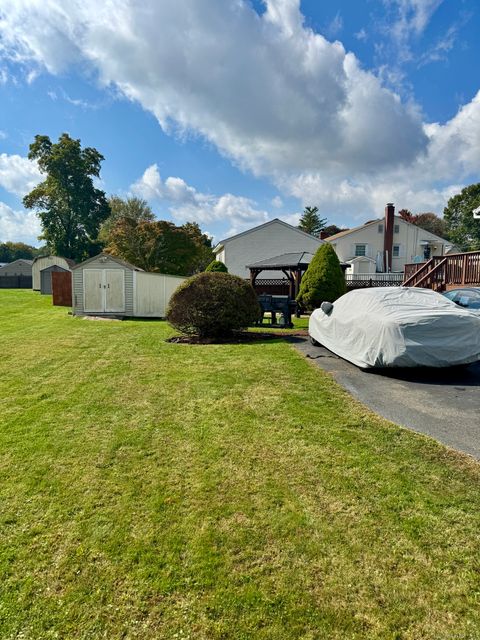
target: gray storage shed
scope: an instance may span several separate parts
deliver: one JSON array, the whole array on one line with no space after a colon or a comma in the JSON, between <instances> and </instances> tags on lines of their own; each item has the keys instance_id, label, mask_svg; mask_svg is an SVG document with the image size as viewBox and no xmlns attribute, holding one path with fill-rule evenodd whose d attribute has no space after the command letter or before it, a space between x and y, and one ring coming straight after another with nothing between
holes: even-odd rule
<instances>
[{"instance_id":1,"label":"gray storage shed","mask_svg":"<svg viewBox=\"0 0 480 640\"><path fill-rule=\"evenodd\" d=\"M23 259L18 259L1 267L0 268L0 276L32 276L32 270L33 260Z\"/></svg>"},{"instance_id":2,"label":"gray storage shed","mask_svg":"<svg viewBox=\"0 0 480 640\"><path fill-rule=\"evenodd\" d=\"M173 292L186 278L155 273L148 273L112 255L102 253L72 268L73 289L72 294L74 315L90 315L110 317L145 317L158 318L165 317L167 304Z\"/></svg>"},{"instance_id":3,"label":"gray storage shed","mask_svg":"<svg viewBox=\"0 0 480 640\"><path fill-rule=\"evenodd\" d=\"M40 271L40 293L45 294L52 295L52 272L69 272L70 270L62 267L58 265L52 265Z\"/></svg>"}]
</instances>

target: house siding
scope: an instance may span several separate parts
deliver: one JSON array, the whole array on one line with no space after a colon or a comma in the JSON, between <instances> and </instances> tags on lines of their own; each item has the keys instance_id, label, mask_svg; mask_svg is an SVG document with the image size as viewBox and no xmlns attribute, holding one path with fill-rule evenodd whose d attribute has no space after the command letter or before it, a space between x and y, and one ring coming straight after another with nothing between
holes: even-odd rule
<instances>
[{"instance_id":1,"label":"house siding","mask_svg":"<svg viewBox=\"0 0 480 640\"><path fill-rule=\"evenodd\" d=\"M302 252L309 252L314 254L323 243L320 239L305 234L288 225L275 221L268 225L254 229L244 235L225 240L216 255L217 259L225 263L230 273L247 279L250 275L246 265L287 253ZM283 278L284 274L280 271L263 271L259 278Z\"/></svg>"},{"instance_id":2,"label":"house siding","mask_svg":"<svg viewBox=\"0 0 480 640\"><path fill-rule=\"evenodd\" d=\"M444 255L446 249L451 243L415 225L409 223L395 215L395 226L398 226L398 233L393 233L393 245L399 245L399 257L392 257L392 271L402 272L406 263L411 263L416 256L423 256L423 247L420 243L424 240L432 244L431 256ZM340 237L327 238L326 240L332 244L341 262L347 262L355 256L355 244L367 244L366 256L375 260L378 252L383 256L384 248L384 235L378 231L378 225L384 225L384 220L379 221L362 227Z\"/></svg>"}]
</instances>

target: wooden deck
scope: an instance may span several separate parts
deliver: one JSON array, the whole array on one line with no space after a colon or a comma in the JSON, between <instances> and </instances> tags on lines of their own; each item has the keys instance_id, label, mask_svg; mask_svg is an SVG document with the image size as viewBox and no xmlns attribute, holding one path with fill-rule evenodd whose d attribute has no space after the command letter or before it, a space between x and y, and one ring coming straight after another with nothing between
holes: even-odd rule
<instances>
[{"instance_id":1,"label":"wooden deck","mask_svg":"<svg viewBox=\"0 0 480 640\"><path fill-rule=\"evenodd\" d=\"M444 291L463 286L480 286L480 251L460 253L442 256L436 256L424 263L412 264L406 264L403 285L428 288L438 291Z\"/></svg>"}]
</instances>

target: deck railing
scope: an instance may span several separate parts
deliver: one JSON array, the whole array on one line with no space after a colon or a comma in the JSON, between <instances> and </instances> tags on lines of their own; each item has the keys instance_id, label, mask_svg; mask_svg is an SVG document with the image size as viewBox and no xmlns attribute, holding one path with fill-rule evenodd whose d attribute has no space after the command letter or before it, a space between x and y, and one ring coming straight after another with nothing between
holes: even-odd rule
<instances>
[{"instance_id":1,"label":"deck railing","mask_svg":"<svg viewBox=\"0 0 480 640\"><path fill-rule=\"evenodd\" d=\"M417 264L409 264L405 265L405 275L403 283L404 286L417 286L441 291L456 286L464 286L471 285L480 286L480 250L475 252L461 253L442 256L435 256L426 262Z\"/></svg>"}]
</instances>

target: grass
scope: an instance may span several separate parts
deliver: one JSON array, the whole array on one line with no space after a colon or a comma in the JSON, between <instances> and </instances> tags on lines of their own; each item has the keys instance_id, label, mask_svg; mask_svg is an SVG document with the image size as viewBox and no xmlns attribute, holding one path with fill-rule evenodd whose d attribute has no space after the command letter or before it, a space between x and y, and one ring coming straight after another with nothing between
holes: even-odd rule
<instances>
[{"instance_id":1,"label":"grass","mask_svg":"<svg viewBox=\"0 0 480 640\"><path fill-rule=\"evenodd\" d=\"M351 639L480 639L480 465L427 439L394 426L368 412L281 339L241 345L196 346L165 343L171 331L164 322L103 322L71 318L63 308L52 308L49 298L23 291L0 291L0 624L1 640L86 639Z\"/></svg>"}]
</instances>

